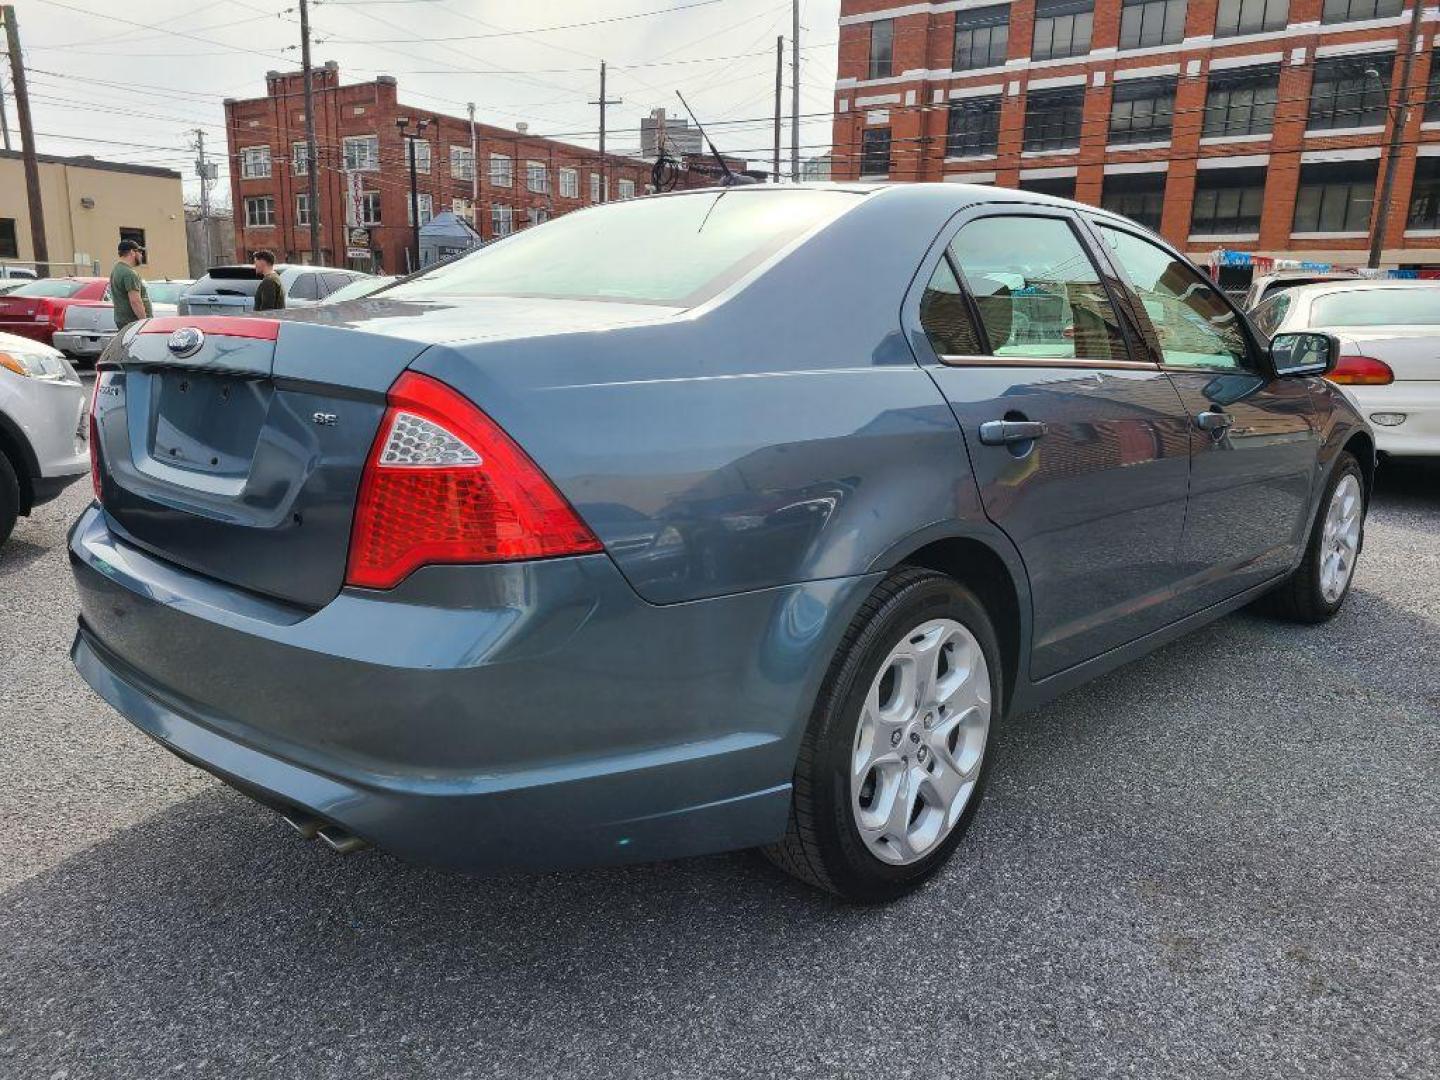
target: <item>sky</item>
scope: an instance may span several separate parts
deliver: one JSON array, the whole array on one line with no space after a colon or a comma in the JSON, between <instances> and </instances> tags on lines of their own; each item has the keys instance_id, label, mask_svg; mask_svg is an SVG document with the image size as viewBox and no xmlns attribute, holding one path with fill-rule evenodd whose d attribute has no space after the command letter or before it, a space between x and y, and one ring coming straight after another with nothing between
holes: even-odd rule
<instances>
[{"instance_id":1,"label":"sky","mask_svg":"<svg viewBox=\"0 0 1440 1080\"><path fill-rule=\"evenodd\" d=\"M382 73L398 78L400 102L464 117L466 101L475 101L479 120L507 127L527 121L531 132L594 147L598 128L598 70L601 59L609 62L608 96L624 100L609 109L607 147L620 152L639 148L638 120L658 105L680 114L677 89L685 95L721 151L767 167L771 156L775 37L784 33L788 58L791 0L325 0L311 0L312 60L339 62L342 82L367 81ZM188 200L198 199L193 147L197 127L204 130L208 148L224 152L223 98L263 97L265 72L300 68L298 0L132 0L17 0L17 12L39 151L167 166L183 173ZM830 142L839 0L801 0L801 150L803 158L825 153ZM13 146L20 146L7 64L3 76ZM222 182L213 189L219 203L228 203L228 171L222 159ZM784 156L788 158L789 70L786 63Z\"/></svg>"}]
</instances>

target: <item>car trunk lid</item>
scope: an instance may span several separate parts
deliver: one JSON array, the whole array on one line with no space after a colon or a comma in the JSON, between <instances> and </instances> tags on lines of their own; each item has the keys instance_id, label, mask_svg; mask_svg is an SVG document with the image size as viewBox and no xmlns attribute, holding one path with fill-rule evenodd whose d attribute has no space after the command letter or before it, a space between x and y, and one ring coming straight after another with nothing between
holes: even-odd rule
<instances>
[{"instance_id":1,"label":"car trunk lid","mask_svg":"<svg viewBox=\"0 0 1440 1080\"><path fill-rule=\"evenodd\" d=\"M1352 328L1339 327L1332 331L1346 343L1345 352L1370 356L1382 361L1392 369L1396 381L1440 381L1440 326L1368 326Z\"/></svg>"}]
</instances>

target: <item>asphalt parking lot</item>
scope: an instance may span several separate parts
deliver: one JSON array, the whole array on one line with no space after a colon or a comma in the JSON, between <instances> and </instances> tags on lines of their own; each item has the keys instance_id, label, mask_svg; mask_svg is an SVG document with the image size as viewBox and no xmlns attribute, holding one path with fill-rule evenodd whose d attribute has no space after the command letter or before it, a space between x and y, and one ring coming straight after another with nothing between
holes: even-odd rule
<instances>
[{"instance_id":1,"label":"asphalt parking lot","mask_svg":"<svg viewBox=\"0 0 1440 1080\"><path fill-rule=\"evenodd\" d=\"M79 681L66 658L75 613L62 538L90 493L84 482L22 524L0 555L0 1077L971 1077L1435 1077L1440 1062L1440 467L1392 469L1383 474L1354 591L1342 617L1319 629L1283 626L1241 613L1004 727L987 803L953 863L934 885L888 910L848 909L797 885L747 855L593 872L482 880L421 869L371 851L343 859L298 838L275 817L166 754L118 718Z\"/></svg>"}]
</instances>

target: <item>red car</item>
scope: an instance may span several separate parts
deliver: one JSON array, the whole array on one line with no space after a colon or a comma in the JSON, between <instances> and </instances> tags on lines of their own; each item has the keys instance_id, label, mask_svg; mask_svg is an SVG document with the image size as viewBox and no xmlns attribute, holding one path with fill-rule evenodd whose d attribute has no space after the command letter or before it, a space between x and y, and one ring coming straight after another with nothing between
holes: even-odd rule
<instances>
[{"instance_id":1,"label":"red car","mask_svg":"<svg viewBox=\"0 0 1440 1080\"><path fill-rule=\"evenodd\" d=\"M108 288L108 279L99 277L57 277L36 280L0 297L0 332L11 333L37 340L50 345L55 332L63 327L65 309L75 303L93 303L102 301Z\"/></svg>"}]
</instances>

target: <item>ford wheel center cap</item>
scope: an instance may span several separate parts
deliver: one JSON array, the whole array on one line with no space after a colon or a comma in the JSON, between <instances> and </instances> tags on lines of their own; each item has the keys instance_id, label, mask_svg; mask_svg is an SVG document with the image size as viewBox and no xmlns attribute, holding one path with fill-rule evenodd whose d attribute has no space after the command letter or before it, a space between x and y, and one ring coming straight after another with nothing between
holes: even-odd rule
<instances>
[{"instance_id":1,"label":"ford wheel center cap","mask_svg":"<svg viewBox=\"0 0 1440 1080\"><path fill-rule=\"evenodd\" d=\"M168 339L167 345L170 352L179 359L191 356L198 352L204 344L205 337L202 331L195 327L182 327L172 332Z\"/></svg>"}]
</instances>

